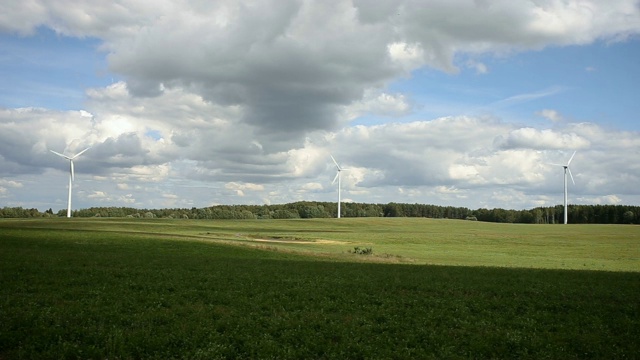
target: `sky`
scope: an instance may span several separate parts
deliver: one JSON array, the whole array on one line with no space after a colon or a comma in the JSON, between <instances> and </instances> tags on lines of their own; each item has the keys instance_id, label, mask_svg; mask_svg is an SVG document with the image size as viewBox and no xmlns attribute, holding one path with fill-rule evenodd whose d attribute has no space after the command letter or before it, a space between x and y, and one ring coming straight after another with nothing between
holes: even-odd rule
<instances>
[{"instance_id":1,"label":"sky","mask_svg":"<svg viewBox=\"0 0 640 360\"><path fill-rule=\"evenodd\" d=\"M636 0L376 0L251 0L153 0L125 1L79 0L8 0L0 5L0 206L61 210L67 207L69 163L49 150L71 155L91 147L74 161L73 209L104 206L147 208L186 208L228 204L278 204L299 201L337 201L336 169L330 154L346 169L342 173L342 201L369 203L418 203L476 208L526 209L563 204L563 167L576 150L570 167L575 184L569 180L569 204L640 205L640 3Z\"/></svg>"}]
</instances>

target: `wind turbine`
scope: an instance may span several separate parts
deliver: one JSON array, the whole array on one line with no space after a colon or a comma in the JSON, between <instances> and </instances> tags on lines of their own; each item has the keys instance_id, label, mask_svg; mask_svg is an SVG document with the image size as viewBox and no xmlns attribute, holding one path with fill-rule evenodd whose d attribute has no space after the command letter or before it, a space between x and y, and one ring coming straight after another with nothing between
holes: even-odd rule
<instances>
[{"instance_id":1,"label":"wind turbine","mask_svg":"<svg viewBox=\"0 0 640 360\"><path fill-rule=\"evenodd\" d=\"M340 166L332 155L330 153L330 156L334 163L337 169L337 171L336 175L333 180L332 183L333 185L337 179L338 183L338 201L337 206L338 204L337 213L337 218L341 218L341 171L346 170L346 169L340 167Z\"/></svg>"},{"instance_id":2,"label":"wind turbine","mask_svg":"<svg viewBox=\"0 0 640 360\"><path fill-rule=\"evenodd\" d=\"M67 217L70 218L71 216L71 209L72 187L72 183L74 180L74 165L73 160L80 155L89 149L88 147L75 155L70 157L52 150L50 150L51 152L68 160L69 160L70 164L70 172L68 192L68 198Z\"/></svg>"},{"instance_id":3,"label":"wind turbine","mask_svg":"<svg viewBox=\"0 0 640 360\"><path fill-rule=\"evenodd\" d=\"M577 151L574 151L573 155L570 158L566 164L567 165L555 164L551 164L554 165L563 167L564 171L564 224L568 224L568 191L567 172L571 178L573 184L575 185L575 182L570 169L569 166L575 155Z\"/></svg>"}]
</instances>

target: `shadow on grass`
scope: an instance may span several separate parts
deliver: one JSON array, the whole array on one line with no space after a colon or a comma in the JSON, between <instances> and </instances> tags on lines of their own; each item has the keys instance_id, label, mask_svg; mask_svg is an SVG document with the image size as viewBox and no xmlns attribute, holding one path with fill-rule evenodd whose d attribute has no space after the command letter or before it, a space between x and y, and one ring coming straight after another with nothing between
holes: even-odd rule
<instances>
[{"instance_id":1,"label":"shadow on grass","mask_svg":"<svg viewBox=\"0 0 640 360\"><path fill-rule=\"evenodd\" d=\"M104 233L57 231L14 231L4 233L0 245L0 358L295 358L440 358L463 357L496 358L631 358L640 353L640 305L636 299L640 291L640 274L603 272L372 264L325 261L289 254L221 245Z\"/></svg>"}]
</instances>

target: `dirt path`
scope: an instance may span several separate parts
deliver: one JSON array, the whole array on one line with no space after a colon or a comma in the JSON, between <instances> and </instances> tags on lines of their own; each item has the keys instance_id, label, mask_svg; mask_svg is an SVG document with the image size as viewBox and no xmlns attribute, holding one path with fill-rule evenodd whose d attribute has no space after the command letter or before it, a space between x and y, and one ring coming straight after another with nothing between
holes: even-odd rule
<instances>
[{"instance_id":1,"label":"dirt path","mask_svg":"<svg viewBox=\"0 0 640 360\"><path fill-rule=\"evenodd\" d=\"M261 242L270 243L296 244L333 244L337 245L346 244L348 243L343 241L329 240L311 240L307 241L295 240L271 239L257 238L245 238L249 241Z\"/></svg>"}]
</instances>

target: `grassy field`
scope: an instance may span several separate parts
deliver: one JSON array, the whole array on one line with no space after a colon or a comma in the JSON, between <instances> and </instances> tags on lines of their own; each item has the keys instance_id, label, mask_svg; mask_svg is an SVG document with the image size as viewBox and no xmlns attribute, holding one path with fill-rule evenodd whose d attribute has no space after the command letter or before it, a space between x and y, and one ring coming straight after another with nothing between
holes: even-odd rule
<instances>
[{"instance_id":1,"label":"grassy field","mask_svg":"<svg viewBox=\"0 0 640 360\"><path fill-rule=\"evenodd\" d=\"M464 221L419 219L349 219L222 221L101 219L55 219L41 220L0 220L0 359L42 358L183 358L194 359L235 358L637 358L640 350L640 228L633 226L572 225L562 226L490 224ZM354 247L373 248L373 255L354 255Z\"/></svg>"},{"instance_id":2,"label":"grassy field","mask_svg":"<svg viewBox=\"0 0 640 360\"><path fill-rule=\"evenodd\" d=\"M37 229L68 232L83 231L89 239L93 233L116 232L124 235L143 234L179 240L216 242L327 257L349 261L366 261L419 264L590 270L621 271L640 271L640 227L615 225L537 225L484 223L470 221L415 218L361 218L234 221L230 220L208 221L201 220L77 219L56 218L48 220L0 220L0 231ZM348 253L356 247L371 248L374 256L355 257Z\"/></svg>"}]
</instances>

